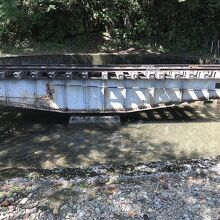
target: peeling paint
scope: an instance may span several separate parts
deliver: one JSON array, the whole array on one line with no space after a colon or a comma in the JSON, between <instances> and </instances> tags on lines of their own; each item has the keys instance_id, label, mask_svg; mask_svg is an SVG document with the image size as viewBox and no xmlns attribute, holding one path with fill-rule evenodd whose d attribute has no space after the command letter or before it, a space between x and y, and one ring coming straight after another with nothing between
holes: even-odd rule
<instances>
[{"instance_id":1,"label":"peeling paint","mask_svg":"<svg viewBox=\"0 0 220 220\"><path fill-rule=\"evenodd\" d=\"M101 80L69 80L65 86L65 80L61 79L57 80L37 80L37 84L35 80L13 80L9 79L0 81L0 96L1 98L0 105L10 106L41 110L68 113L121 113L142 111L154 108L161 108L180 104L184 102L202 101L212 99L220 99L220 89L215 88L216 83L219 83L219 79L213 80L186 80L179 83L175 82L178 80L166 80L166 84L161 82L161 80L127 80L126 83L118 80L110 80L106 84Z\"/></svg>"}]
</instances>

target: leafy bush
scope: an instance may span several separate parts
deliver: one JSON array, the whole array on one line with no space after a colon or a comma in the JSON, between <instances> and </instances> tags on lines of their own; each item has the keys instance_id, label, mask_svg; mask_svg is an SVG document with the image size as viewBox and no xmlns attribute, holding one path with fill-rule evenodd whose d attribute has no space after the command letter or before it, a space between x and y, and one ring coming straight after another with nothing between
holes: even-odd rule
<instances>
[{"instance_id":1,"label":"leafy bush","mask_svg":"<svg viewBox=\"0 0 220 220\"><path fill-rule=\"evenodd\" d=\"M192 49L206 47L211 40L220 38L220 1L218 0L153 0L55 0L0 0L0 43L3 45L15 45L25 41L34 41L38 42L42 41L57 42L67 41L77 36L100 31L107 31L111 36L113 41L124 46L128 46L140 42L147 44L159 44L179 48Z\"/></svg>"}]
</instances>

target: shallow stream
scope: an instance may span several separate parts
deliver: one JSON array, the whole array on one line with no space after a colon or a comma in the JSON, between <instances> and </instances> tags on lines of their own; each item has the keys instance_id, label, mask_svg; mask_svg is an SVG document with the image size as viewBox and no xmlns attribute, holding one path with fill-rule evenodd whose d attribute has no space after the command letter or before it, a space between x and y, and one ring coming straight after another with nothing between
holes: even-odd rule
<instances>
[{"instance_id":1,"label":"shallow stream","mask_svg":"<svg viewBox=\"0 0 220 220\"><path fill-rule=\"evenodd\" d=\"M22 167L27 168L33 167L38 168L71 167L85 166L97 163L106 163L111 162L128 164L133 163L186 158L194 158L220 155L220 109L216 102L212 103L197 103L164 109L152 110L139 113L123 115L121 118L123 124L119 127L105 128L90 127L84 126L68 126L68 116L60 114L31 111L25 111L17 109L0 108L0 168Z\"/></svg>"}]
</instances>

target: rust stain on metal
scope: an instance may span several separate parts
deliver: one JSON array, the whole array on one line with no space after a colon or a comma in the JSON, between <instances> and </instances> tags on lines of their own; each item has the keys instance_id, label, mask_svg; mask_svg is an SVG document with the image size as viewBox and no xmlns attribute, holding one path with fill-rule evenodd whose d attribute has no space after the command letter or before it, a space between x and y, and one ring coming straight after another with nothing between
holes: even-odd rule
<instances>
[{"instance_id":1,"label":"rust stain on metal","mask_svg":"<svg viewBox=\"0 0 220 220\"><path fill-rule=\"evenodd\" d=\"M51 100L53 100L53 93L56 91L51 87L50 83L47 83L46 86L46 93L48 94L48 98Z\"/></svg>"},{"instance_id":2,"label":"rust stain on metal","mask_svg":"<svg viewBox=\"0 0 220 220\"><path fill-rule=\"evenodd\" d=\"M45 110L58 110L59 108L54 101L54 99L53 95L55 91L52 87L50 83L47 83L46 86L46 94L43 96L39 96L34 99L36 99L35 104L36 102L35 106L37 103L38 108Z\"/></svg>"},{"instance_id":3,"label":"rust stain on metal","mask_svg":"<svg viewBox=\"0 0 220 220\"><path fill-rule=\"evenodd\" d=\"M104 112L107 108L108 96L108 89L105 85L104 88L104 92L103 90L104 96L104 103L103 110Z\"/></svg>"},{"instance_id":4,"label":"rust stain on metal","mask_svg":"<svg viewBox=\"0 0 220 220\"><path fill-rule=\"evenodd\" d=\"M30 99L29 94L26 92L22 94L20 98L19 96L18 98L21 103L26 103L27 101L27 103L30 102L31 102Z\"/></svg>"},{"instance_id":5,"label":"rust stain on metal","mask_svg":"<svg viewBox=\"0 0 220 220\"><path fill-rule=\"evenodd\" d=\"M34 105L35 106L40 109L46 110L50 110L55 109L54 106L53 93L54 95L55 90L52 88L50 83L47 83L46 86L46 95L42 96L35 96L35 100Z\"/></svg>"},{"instance_id":6,"label":"rust stain on metal","mask_svg":"<svg viewBox=\"0 0 220 220\"><path fill-rule=\"evenodd\" d=\"M36 100L38 104L38 106L42 109L51 109L51 103L53 103L53 101L50 96L41 96L36 99Z\"/></svg>"}]
</instances>

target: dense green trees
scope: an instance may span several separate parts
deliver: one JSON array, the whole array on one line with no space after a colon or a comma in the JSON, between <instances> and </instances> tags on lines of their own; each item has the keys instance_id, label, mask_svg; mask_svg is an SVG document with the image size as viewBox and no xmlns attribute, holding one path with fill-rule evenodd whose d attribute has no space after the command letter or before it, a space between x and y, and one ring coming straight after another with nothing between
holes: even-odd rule
<instances>
[{"instance_id":1,"label":"dense green trees","mask_svg":"<svg viewBox=\"0 0 220 220\"><path fill-rule=\"evenodd\" d=\"M72 39L78 35L87 34L93 32L108 32L114 42L122 45L126 45L138 43L147 44L159 44L191 49L206 47L211 40L220 38L220 0L0 0L0 41L2 45L14 45L24 41L38 41L61 42Z\"/></svg>"}]
</instances>

